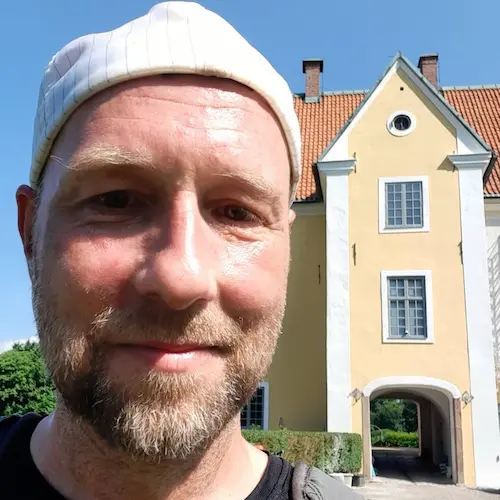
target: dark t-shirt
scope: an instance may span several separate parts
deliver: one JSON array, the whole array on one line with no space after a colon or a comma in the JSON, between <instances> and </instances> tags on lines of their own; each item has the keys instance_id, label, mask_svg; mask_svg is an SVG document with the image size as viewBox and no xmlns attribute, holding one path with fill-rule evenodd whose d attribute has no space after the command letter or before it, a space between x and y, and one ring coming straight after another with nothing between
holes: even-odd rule
<instances>
[{"instance_id":1,"label":"dark t-shirt","mask_svg":"<svg viewBox=\"0 0 500 500\"><path fill-rule=\"evenodd\" d=\"M42 417L34 414L28 414L22 417L9 417L0 422L0 499L5 500L64 500L63 496L58 493L44 478L35 465L30 452L30 442L32 434ZM291 481L293 469L291 465L279 457L270 454L268 465L260 482L246 500L289 500L291 496Z\"/></svg>"}]
</instances>

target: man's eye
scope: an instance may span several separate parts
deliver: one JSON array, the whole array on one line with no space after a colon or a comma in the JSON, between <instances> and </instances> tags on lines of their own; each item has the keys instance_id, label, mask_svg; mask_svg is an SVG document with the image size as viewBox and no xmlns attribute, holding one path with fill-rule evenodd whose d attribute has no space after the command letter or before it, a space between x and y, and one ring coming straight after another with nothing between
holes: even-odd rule
<instances>
[{"instance_id":1,"label":"man's eye","mask_svg":"<svg viewBox=\"0 0 500 500\"><path fill-rule=\"evenodd\" d=\"M244 222L249 221L254 221L258 218L253 213L246 209L241 207L235 206L227 206L223 208L223 213L224 217L234 221L240 221Z\"/></svg>"},{"instance_id":2,"label":"man's eye","mask_svg":"<svg viewBox=\"0 0 500 500\"><path fill-rule=\"evenodd\" d=\"M110 209L124 209L130 206L134 202L134 197L132 193L128 191L124 190L118 190L105 193L98 196L98 201L100 205Z\"/></svg>"}]
</instances>

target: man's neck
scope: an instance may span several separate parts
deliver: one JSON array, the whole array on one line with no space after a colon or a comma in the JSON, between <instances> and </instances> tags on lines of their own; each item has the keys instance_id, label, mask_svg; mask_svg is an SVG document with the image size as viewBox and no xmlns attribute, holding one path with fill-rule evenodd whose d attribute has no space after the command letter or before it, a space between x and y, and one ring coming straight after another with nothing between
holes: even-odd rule
<instances>
[{"instance_id":1,"label":"man's neck","mask_svg":"<svg viewBox=\"0 0 500 500\"><path fill-rule=\"evenodd\" d=\"M143 499L176 500L245 499L260 481L267 464L267 456L250 445L242 438L238 418L230 423L202 456L195 460L169 461L153 464L134 460L123 452L112 449L86 424L79 421L62 407L42 420L35 430L31 442L31 452L36 465L44 477L63 495L74 500Z\"/></svg>"}]
</instances>

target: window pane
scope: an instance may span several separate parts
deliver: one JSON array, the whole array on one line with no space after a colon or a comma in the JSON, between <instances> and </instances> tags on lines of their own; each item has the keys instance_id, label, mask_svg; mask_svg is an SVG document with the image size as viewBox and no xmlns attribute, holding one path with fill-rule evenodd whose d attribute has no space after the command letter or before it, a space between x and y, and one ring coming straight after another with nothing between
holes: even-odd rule
<instances>
[{"instance_id":1,"label":"window pane","mask_svg":"<svg viewBox=\"0 0 500 500\"><path fill-rule=\"evenodd\" d=\"M405 314L405 305L404 300L391 300L389 305L390 309L389 311L390 319L389 332L390 336L396 336L398 337L404 335L406 325Z\"/></svg>"},{"instance_id":2,"label":"window pane","mask_svg":"<svg viewBox=\"0 0 500 500\"><path fill-rule=\"evenodd\" d=\"M256 425L263 428L264 422L264 388L260 386L250 400L247 406L244 407L241 414L240 422L242 427L251 427L252 425Z\"/></svg>"},{"instance_id":3,"label":"window pane","mask_svg":"<svg viewBox=\"0 0 500 500\"><path fill-rule=\"evenodd\" d=\"M422 204L422 182L403 182L401 183L390 183L386 184L386 218L388 227L422 227L423 223Z\"/></svg>"},{"instance_id":4,"label":"window pane","mask_svg":"<svg viewBox=\"0 0 500 500\"><path fill-rule=\"evenodd\" d=\"M408 226L413 226L415 227L422 226L421 208L422 190L422 182L413 182L408 184L407 189L408 189L407 200L407 218L406 222Z\"/></svg>"},{"instance_id":5,"label":"window pane","mask_svg":"<svg viewBox=\"0 0 500 500\"><path fill-rule=\"evenodd\" d=\"M242 410L240 418L240 426L244 428L248 426L247 420L248 416L248 410L247 412L248 405L246 405Z\"/></svg>"},{"instance_id":6,"label":"window pane","mask_svg":"<svg viewBox=\"0 0 500 500\"><path fill-rule=\"evenodd\" d=\"M396 337L401 338L406 336L426 338L425 278L419 277L411 277L409 278L388 278L388 296L389 334L392 337Z\"/></svg>"}]
</instances>

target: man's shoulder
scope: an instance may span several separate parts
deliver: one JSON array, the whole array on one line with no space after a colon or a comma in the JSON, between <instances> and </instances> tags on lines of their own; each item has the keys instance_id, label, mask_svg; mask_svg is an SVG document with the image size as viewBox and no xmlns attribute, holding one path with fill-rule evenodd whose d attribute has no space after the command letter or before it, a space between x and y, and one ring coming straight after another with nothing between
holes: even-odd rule
<instances>
[{"instance_id":1,"label":"man's shoulder","mask_svg":"<svg viewBox=\"0 0 500 500\"><path fill-rule=\"evenodd\" d=\"M31 435L39 421L43 418L43 416L35 413L28 413L24 415L18 414L0 417L0 457L9 447L9 446L16 437L21 434L27 434Z\"/></svg>"},{"instance_id":2,"label":"man's shoulder","mask_svg":"<svg viewBox=\"0 0 500 500\"><path fill-rule=\"evenodd\" d=\"M324 472L314 467L310 467L302 462L298 462L295 466L292 482L292 499L317 500L361 500L360 496L338 480L328 475Z\"/></svg>"},{"instance_id":3,"label":"man's shoulder","mask_svg":"<svg viewBox=\"0 0 500 500\"><path fill-rule=\"evenodd\" d=\"M25 425L23 424L38 422L45 416L37 413L30 413L23 414L15 414L4 416L0 416L0 434L4 431L11 429L21 424Z\"/></svg>"}]
</instances>

